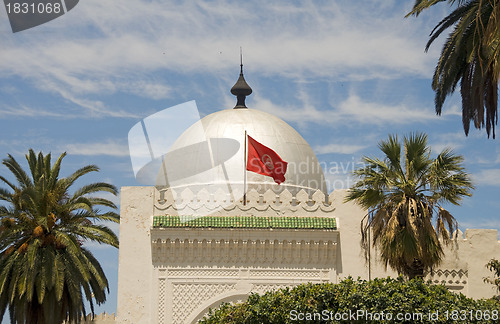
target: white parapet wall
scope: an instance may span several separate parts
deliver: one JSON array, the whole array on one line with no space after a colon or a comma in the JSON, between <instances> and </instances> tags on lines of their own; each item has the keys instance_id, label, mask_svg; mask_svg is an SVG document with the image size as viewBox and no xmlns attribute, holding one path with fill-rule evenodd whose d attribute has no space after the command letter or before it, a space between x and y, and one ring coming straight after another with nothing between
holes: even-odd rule
<instances>
[{"instance_id":1,"label":"white parapet wall","mask_svg":"<svg viewBox=\"0 0 500 324\"><path fill-rule=\"evenodd\" d=\"M327 196L319 191L309 194L302 190L294 196L286 190L277 194L269 190L261 194L253 190L247 193L245 202L237 195L230 196L221 191L210 192L203 189L196 193L187 190L176 192L170 189L160 191L153 187L123 187L121 193L121 211L117 322L122 323L193 323L208 311L223 302L236 302L244 299L252 292L261 292L307 282L337 282L347 276L364 279L397 275L377 261L377 253L372 248L370 262L366 262L360 243L360 222L366 213L356 204L343 202L346 190L336 190ZM484 277L491 275L484 265L492 258L500 259L500 248L496 230L467 230L465 235L457 233L458 238L446 250L446 258L427 278L437 283L444 283L453 290L475 298L490 297L496 294L493 286L483 282ZM197 215L244 217L306 217L335 219L336 227L327 229L283 228L210 228L153 226L153 218L168 215L192 216Z\"/></svg>"},{"instance_id":2,"label":"white parapet wall","mask_svg":"<svg viewBox=\"0 0 500 324\"><path fill-rule=\"evenodd\" d=\"M493 277L493 273L486 268L486 264L492 259L500 260L500 243L497 237L497 230L487 229L467 229L464 235L460 230L453 235L457 238L444 248L445 257L442 263L436 267L428 277L432 282L446 284L452 291L463 292L467 297L477 298L488 298L497 294L495 287L492 285L484 282L484 278L489 277Z\"/></svg>"}]
</instances>

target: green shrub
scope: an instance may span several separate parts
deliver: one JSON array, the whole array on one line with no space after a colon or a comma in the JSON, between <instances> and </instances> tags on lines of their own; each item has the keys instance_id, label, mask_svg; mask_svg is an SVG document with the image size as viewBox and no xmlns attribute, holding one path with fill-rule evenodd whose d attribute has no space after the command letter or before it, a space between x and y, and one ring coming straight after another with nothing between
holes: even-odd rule
<instances>
[{"instance_id":1,"label":"green shrub","mask_svg":"<svg viewBox=\"0 0 500 324\"><path fill-rule=\"evenodd\" d=\"M486 266L490 271L494 273L494 278L488 278L490 277L483 278L484 282L492 284L496 286L498 292L500 293L500 261L495 259L491 259L487 264ZM494 297L498 300L500 300L500 296L498 296Z\"/></svg>"},{"instance_id":2,"label":"green shrub","mask_svg":"<svg viewBox=\"0 0 500 324\"><path fill-rule=\"evenodd\" d=\"M473 300L461 294L450 293L444 286L428 284L418 279L408 281L401 278L375 279L371 281L355 280L349 277L337 284L328 283L318 284L304 284L291 289L287 288L265 293L264 295L253 294L244 302L236 305L224 304L217 309L213 310L200 323L210 324L219 323L229 324L244 323L252 324L271 323L415 323L500 323L500 303L492 299Z\"/></svg>"}]
</instances>

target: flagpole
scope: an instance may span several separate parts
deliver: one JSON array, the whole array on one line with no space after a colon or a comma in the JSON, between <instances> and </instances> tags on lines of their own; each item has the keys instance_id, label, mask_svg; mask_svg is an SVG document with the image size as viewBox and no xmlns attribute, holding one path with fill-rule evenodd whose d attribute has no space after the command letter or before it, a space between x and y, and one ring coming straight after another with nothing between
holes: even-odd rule
<instances>
[{"instance_id":1,"label":"flagpole","mask_svg":"<svg viewBox=\"0 0 500 324\"><path fill-rule=\"evenodd\" d=\"M247 183L246 185L247 179L247 170L246 172L247 164L247 132L245 129L244 137L245 135L244 142L244 181L243 192L244 190L243 199L243 204L245 207L246 203L246 191Z\"/></svg>"}]
</instances>

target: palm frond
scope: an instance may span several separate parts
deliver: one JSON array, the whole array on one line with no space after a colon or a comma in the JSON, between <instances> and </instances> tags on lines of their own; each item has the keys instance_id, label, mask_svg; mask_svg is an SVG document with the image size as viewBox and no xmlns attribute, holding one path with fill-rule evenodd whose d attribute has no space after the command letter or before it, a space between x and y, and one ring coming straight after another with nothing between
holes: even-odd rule
<instances>
[{"instance_id":1,"label":"palm frond","mask_svg":"<svg viewBox=\"0 0 500 324\"><path fill-rule=\"evenodd\" d=\"M365 166L355 170L354 173L359 179L348 191L344 201L354 201L368 211L367 219L362 222L362 248L367 249L370 244L367 240L369 230L372 234L372 243L379 251L384 264L409 277L418 276L440 262L443 256L443 251L439 238L448 243L451 233L456 230L457 224L452 215L440 206L441 203L449 203L458 204L463 197L470 196L473 186L463 166L463 158L449 149L445 149L434 159L430 158L431 150L427 143L427 135L420 133L414 133L403 138L404 151L395 136L390 136L388 141L381 141L380 147L386 158L382 161L376 158L364 157ZM433 214L436 207L438 215ZM434 216L436 225L432 226Z\"/></svg>"},{"instance_id":2,"label":"palm frond","mask_svg":"<svg viewBox=\"0 0 500 324\"><path fill-rule=\"evenodd\" d=\"M2 177L0 178L12 191L0 187L0 199L8 204L0 206L0 317L8 308L11 318L18 322L45 322L50 323L79 322L86 313L84 299L89 302L92 314L94 310L93 302L102 303L106 298L106 293L109 289L107 279L96 259L81 245L86 241L93 241L118 247L118 236L103 223L95 224L93 222L106 221L119 222L119 216L115 211L116 205L108 199L88 195L97 195L103 192L117 193L116 187L100 182L86 185L70 193L69 190L76 180L89 172L98 171L97 167L92 165L81 168L66 178L58 177L65 152L52 164L50 154L44 155L30 150L26 156L30 174L26 173L11 155L2 162L14 175L15 184ZM99 211L98 206L108 210Z\"/></svg>"},{"instance_id":3,"label":"palm frond","mask_svg":"<svg viewBox=\"0 0 500 324\"><path fill-rule=\"evenodd\" d=\"M405 17L412 15L418 16L422 11L429 8L434 5L438 4L438 3L447 1L451 4L453 4L457 1L459 5L461 5L467 1L465 0L416 0L413 8L411 12L406 15Z\"/></svg>"},{"instance_id":4,"label":"palm frond","mask_svg":"<svg viewBox=\"0 0 500 324\"><path fill-rule=\"evenodd\" d=\"M15 159L9 154L7 158L3 160L2 164L4 164L11 172L15 177L22 189L29 187L34 185L33 184L30 178ZM6 182L7 183L3 178L2 181Z\"/></svg>"},{"instance_id":5,"label":"palm frond","mask_svg":"<svg viewBox=\"0 0 500 324\"><path fill-rule=\"evenodd\" d=\"M498 121L498 89L500 70L500 1L493 1L471 0L469 1L456 1L458 6L433 29L425 49L427 51L433 42L443 33L447 30L452 29L443 47L433 75L432 87L435 92L435 105L436 113L440 116L445 99L454 92L459 81L462 100L462 121L464 132L468 135L471 122L477 130L485 127L488 138L491 134L495 139L495 126ZM423 10L432 6L441 1L433 0L417 0L412 11L407 15L417 15ZM448 3L454 4L455 0Z\"/></svg>"}]
</instances>

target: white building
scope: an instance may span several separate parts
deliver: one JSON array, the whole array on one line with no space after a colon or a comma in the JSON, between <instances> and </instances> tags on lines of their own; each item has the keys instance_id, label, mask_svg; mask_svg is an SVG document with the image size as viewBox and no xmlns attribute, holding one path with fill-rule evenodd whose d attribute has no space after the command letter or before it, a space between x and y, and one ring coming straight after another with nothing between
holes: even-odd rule
<instances>
[{"instance_id":1,"label":"white building","mask_svg":"<svg viewBox=\"0 0 500 324\"><path fill-rule=\"evenodd\" d=\"M280 119L267 113L245 108L245 97L252 92L242 75L231 91L239 98L235 109L222 110L205 117L196 125L186 131L174 144L174 148L196 147L182 162L187 169L197 171L182 177L182 181L173 186L159 178L157 186L143 187L123 187L121 193L121 209L117 321L121 323L194 323L211 309L223 302L235 302L243 300L252 292L262 292L287 286L293 286L306 282L337 282L349 275L365 279L396 274L384 269L376 259L376 251L371 251L372 261L366 263L360 245L360 222L366 213L353 203L343 203L344 189L327 194L323 173L314 152L304 139L290 126ZM483 283L483 278L492 275L484 266L492 257L500 258L500 249L496 230L467 230L464 238L461 232L456 243L446 251L446 259L428 278L437 283L445 283L449 288L474 298L489 297L495 293L493 286ZM286 182L278 187L270 177L248 172L246 201L242 196L244 185L244 132L276 151L289 165L286 175ZM206 163L207 153L194 145L198 139L195 135L197 126L202 126L210 149L211 168L199 168L199 163ZM217 138L227 141L217 143ZM233 149L235 154L225 154Z\"/></svg>"}]
</instances>

